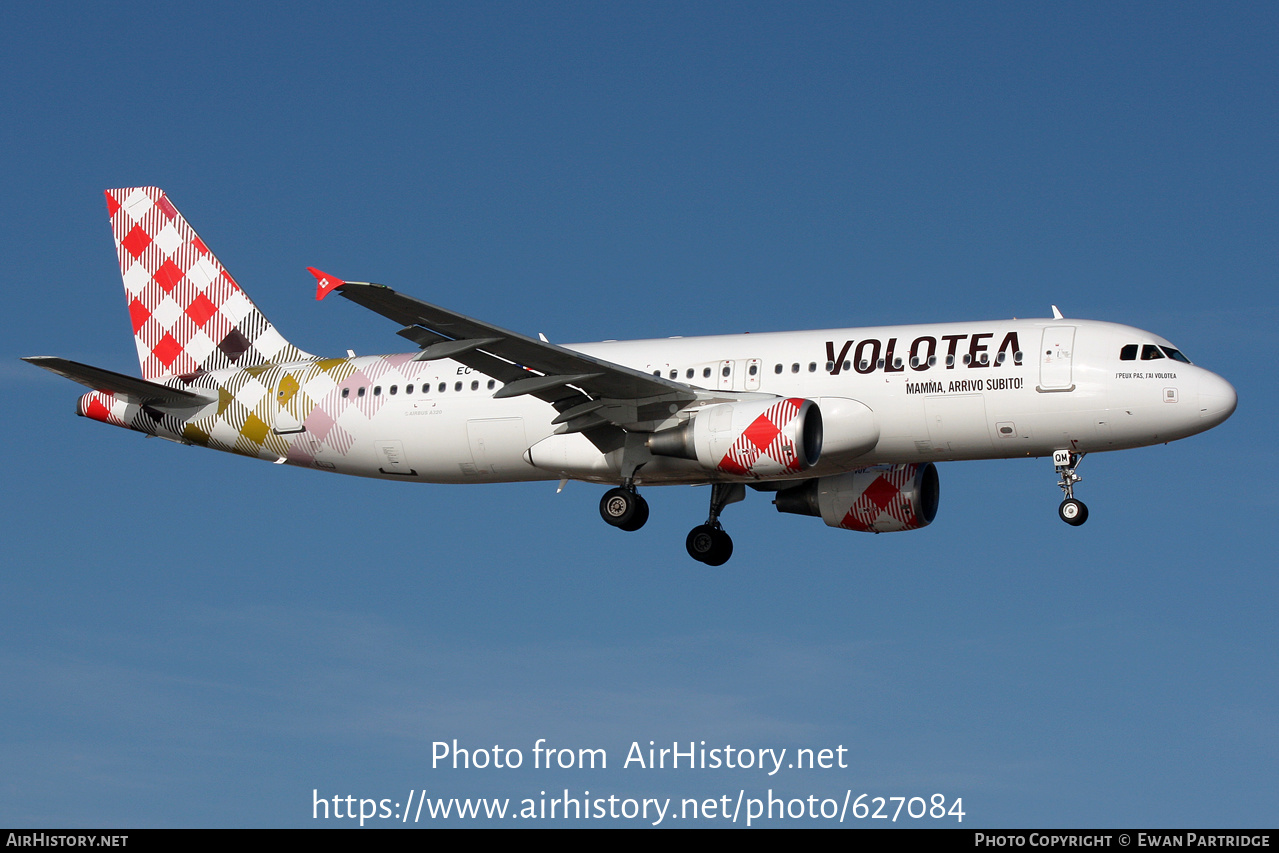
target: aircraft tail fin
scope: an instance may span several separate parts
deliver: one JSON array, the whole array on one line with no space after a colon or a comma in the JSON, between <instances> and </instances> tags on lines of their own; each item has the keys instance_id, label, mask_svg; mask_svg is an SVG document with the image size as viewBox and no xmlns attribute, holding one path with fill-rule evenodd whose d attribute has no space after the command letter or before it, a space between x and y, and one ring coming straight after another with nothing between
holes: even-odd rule
<instances>
[{"instance_id":1,"label":"aircraft tail fin","mask_svg":"<svg viewBox=\"0 0 1279 853\"><path fill-rule=\"evenodd\" d=\"M111 189L105 192L143 378L150 380L236 367L241 368L303 360L312 357L286 341L248 297L160 189L153 187Z\"/></svg>"}]
</instances>

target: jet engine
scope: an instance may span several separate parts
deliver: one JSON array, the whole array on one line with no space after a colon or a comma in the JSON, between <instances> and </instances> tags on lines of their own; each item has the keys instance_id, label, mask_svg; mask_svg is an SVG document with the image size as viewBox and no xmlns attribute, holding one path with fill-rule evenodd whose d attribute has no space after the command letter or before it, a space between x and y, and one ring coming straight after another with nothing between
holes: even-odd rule
<instances>
[{"instance_id":1,"label":"jet engine","mask_svg":"<svg viewBox=\"0 0 1279 853\"><path fill-rule=\"evenodd\" d=\"M799 486L779 492L773 502L780 512L819 516L828 526L866 532L891 532L917 529L928 525L935 518L939 499L939 479L934 464L877 465L841 474L809 480Z\"/></svg>"},{"instance_id":2,"label":"jet engine","mask_svg":"<svg viewBox=\"0 0 1279 853\"><path fill-rule=\"evenodd\" d=\"M799 398L716 404L700 410L681 426L655 433L648 440L649 450L655 455L694 460L705 469L738 476L768 477L804 471L815 465L820 458L823 440L823 423L819 407L811 400Z\"/></svg>"}]
</instances>

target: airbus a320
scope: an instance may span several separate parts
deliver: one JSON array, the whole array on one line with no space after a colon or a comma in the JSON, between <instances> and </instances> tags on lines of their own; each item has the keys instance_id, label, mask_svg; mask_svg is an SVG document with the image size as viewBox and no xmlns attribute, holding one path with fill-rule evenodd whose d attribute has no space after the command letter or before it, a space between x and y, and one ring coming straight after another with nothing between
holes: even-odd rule
<instances>
[{"instance_id":1,"label":"airbus a320","mask_svg":"<svg viewBox=\"0 0 1279 853\"><path fill-rule=\"evenodd\" d=\"M729 560L733 545L719 518L751 489L771 494L778 511L819 517L830 527L876 533L919 529L934 521L940 497L936 462L1050 456L1063 494L1058 515L1069 525L1083 525L1089 510L1075 495L1080 461L1088 453L1146 446L1191 436L1225 421L1237 407L1231 384L1192 362L1166 339L1127 325L1063 318L990 321L558 345L489 324L370 282L346 281L313 269L319 300L334 292L395 322L415 350L401 355L316 357L289 343L263 315L159 188L139 187L105 192L141 370L139 379L53 356L25 359L88 387L76 406L81 416L170 440L333 473L428 483L479 483L574 479L608 486L599 505L604 522L627 532L641 528L650 512L640 487L675 484L710 485L709 517L690 531L685 544L692 558L713 566Z\"/></svg>"}]
</instances>

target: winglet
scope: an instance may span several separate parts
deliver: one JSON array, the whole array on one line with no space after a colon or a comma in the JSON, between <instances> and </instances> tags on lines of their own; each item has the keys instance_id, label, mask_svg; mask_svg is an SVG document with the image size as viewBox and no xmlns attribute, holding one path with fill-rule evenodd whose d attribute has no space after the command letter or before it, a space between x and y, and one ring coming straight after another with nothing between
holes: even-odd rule
<instances>
[{"instance_id":1,"label":"winglet","mask_svg":"<svg viewBox=\"0 0 1279 853\"><path fill-rule=\"evenodd\" d=\"M317 279L317 286L316 297L317 301L323 300L328 293L346 283L313 267L307 267L308 271Z\"/></svg>"}]
</instances>

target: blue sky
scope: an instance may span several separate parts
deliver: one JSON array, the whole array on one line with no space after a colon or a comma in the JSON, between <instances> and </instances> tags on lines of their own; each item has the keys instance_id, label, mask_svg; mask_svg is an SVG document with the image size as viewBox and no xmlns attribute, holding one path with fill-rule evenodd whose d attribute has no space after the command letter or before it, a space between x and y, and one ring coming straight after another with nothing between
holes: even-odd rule
<instances>
[{"instance_id":1,"label":"blue sky","mask_svg":"<svg viewBox=\"0 0 1279 853\"><path fill-rule=\"evenodd\" d=\"M1265 4L386 4L193 7L129 4L8 5L1 34L3 190L0 267L7 282L0 379L6 392L3 596L0 640L0 824L38 826L311 826L312 794L401 799L413 788L439 796L536 797L541 790L633 797L901 795L963 797L966 826L1274 826L1279 722L1273 365L1279 259L1279 12ZM1047 315L1054 302L1068 315L1128 323L1163 335L1238 388L1240 409L1223 427L1173 445L1089 457L1080 470L1092 518L1078 530L1057 521L1055 477L1047 460L944 464L938 520L917 533L870 537L779 514L758 494L724 514L738 552L714 571L688 560L682 538L705 514L706 489L650 490L651 522L633 535L603 525L592 485L412 486L324 476L159 442L72 416L78 388L16 360L48 353L137 374L102 189L160 185L280 330L316 353L396 351L393 325L340 299L316 304L306 266L379 282L498 324L564 341ZM782 749L847 747L849 768L786 773L621 770L628 745L653 740ZM433 741L530 750L540 737L561 746L607 748L608 771L432 770Z\"/></svg>"}]
</instances>

